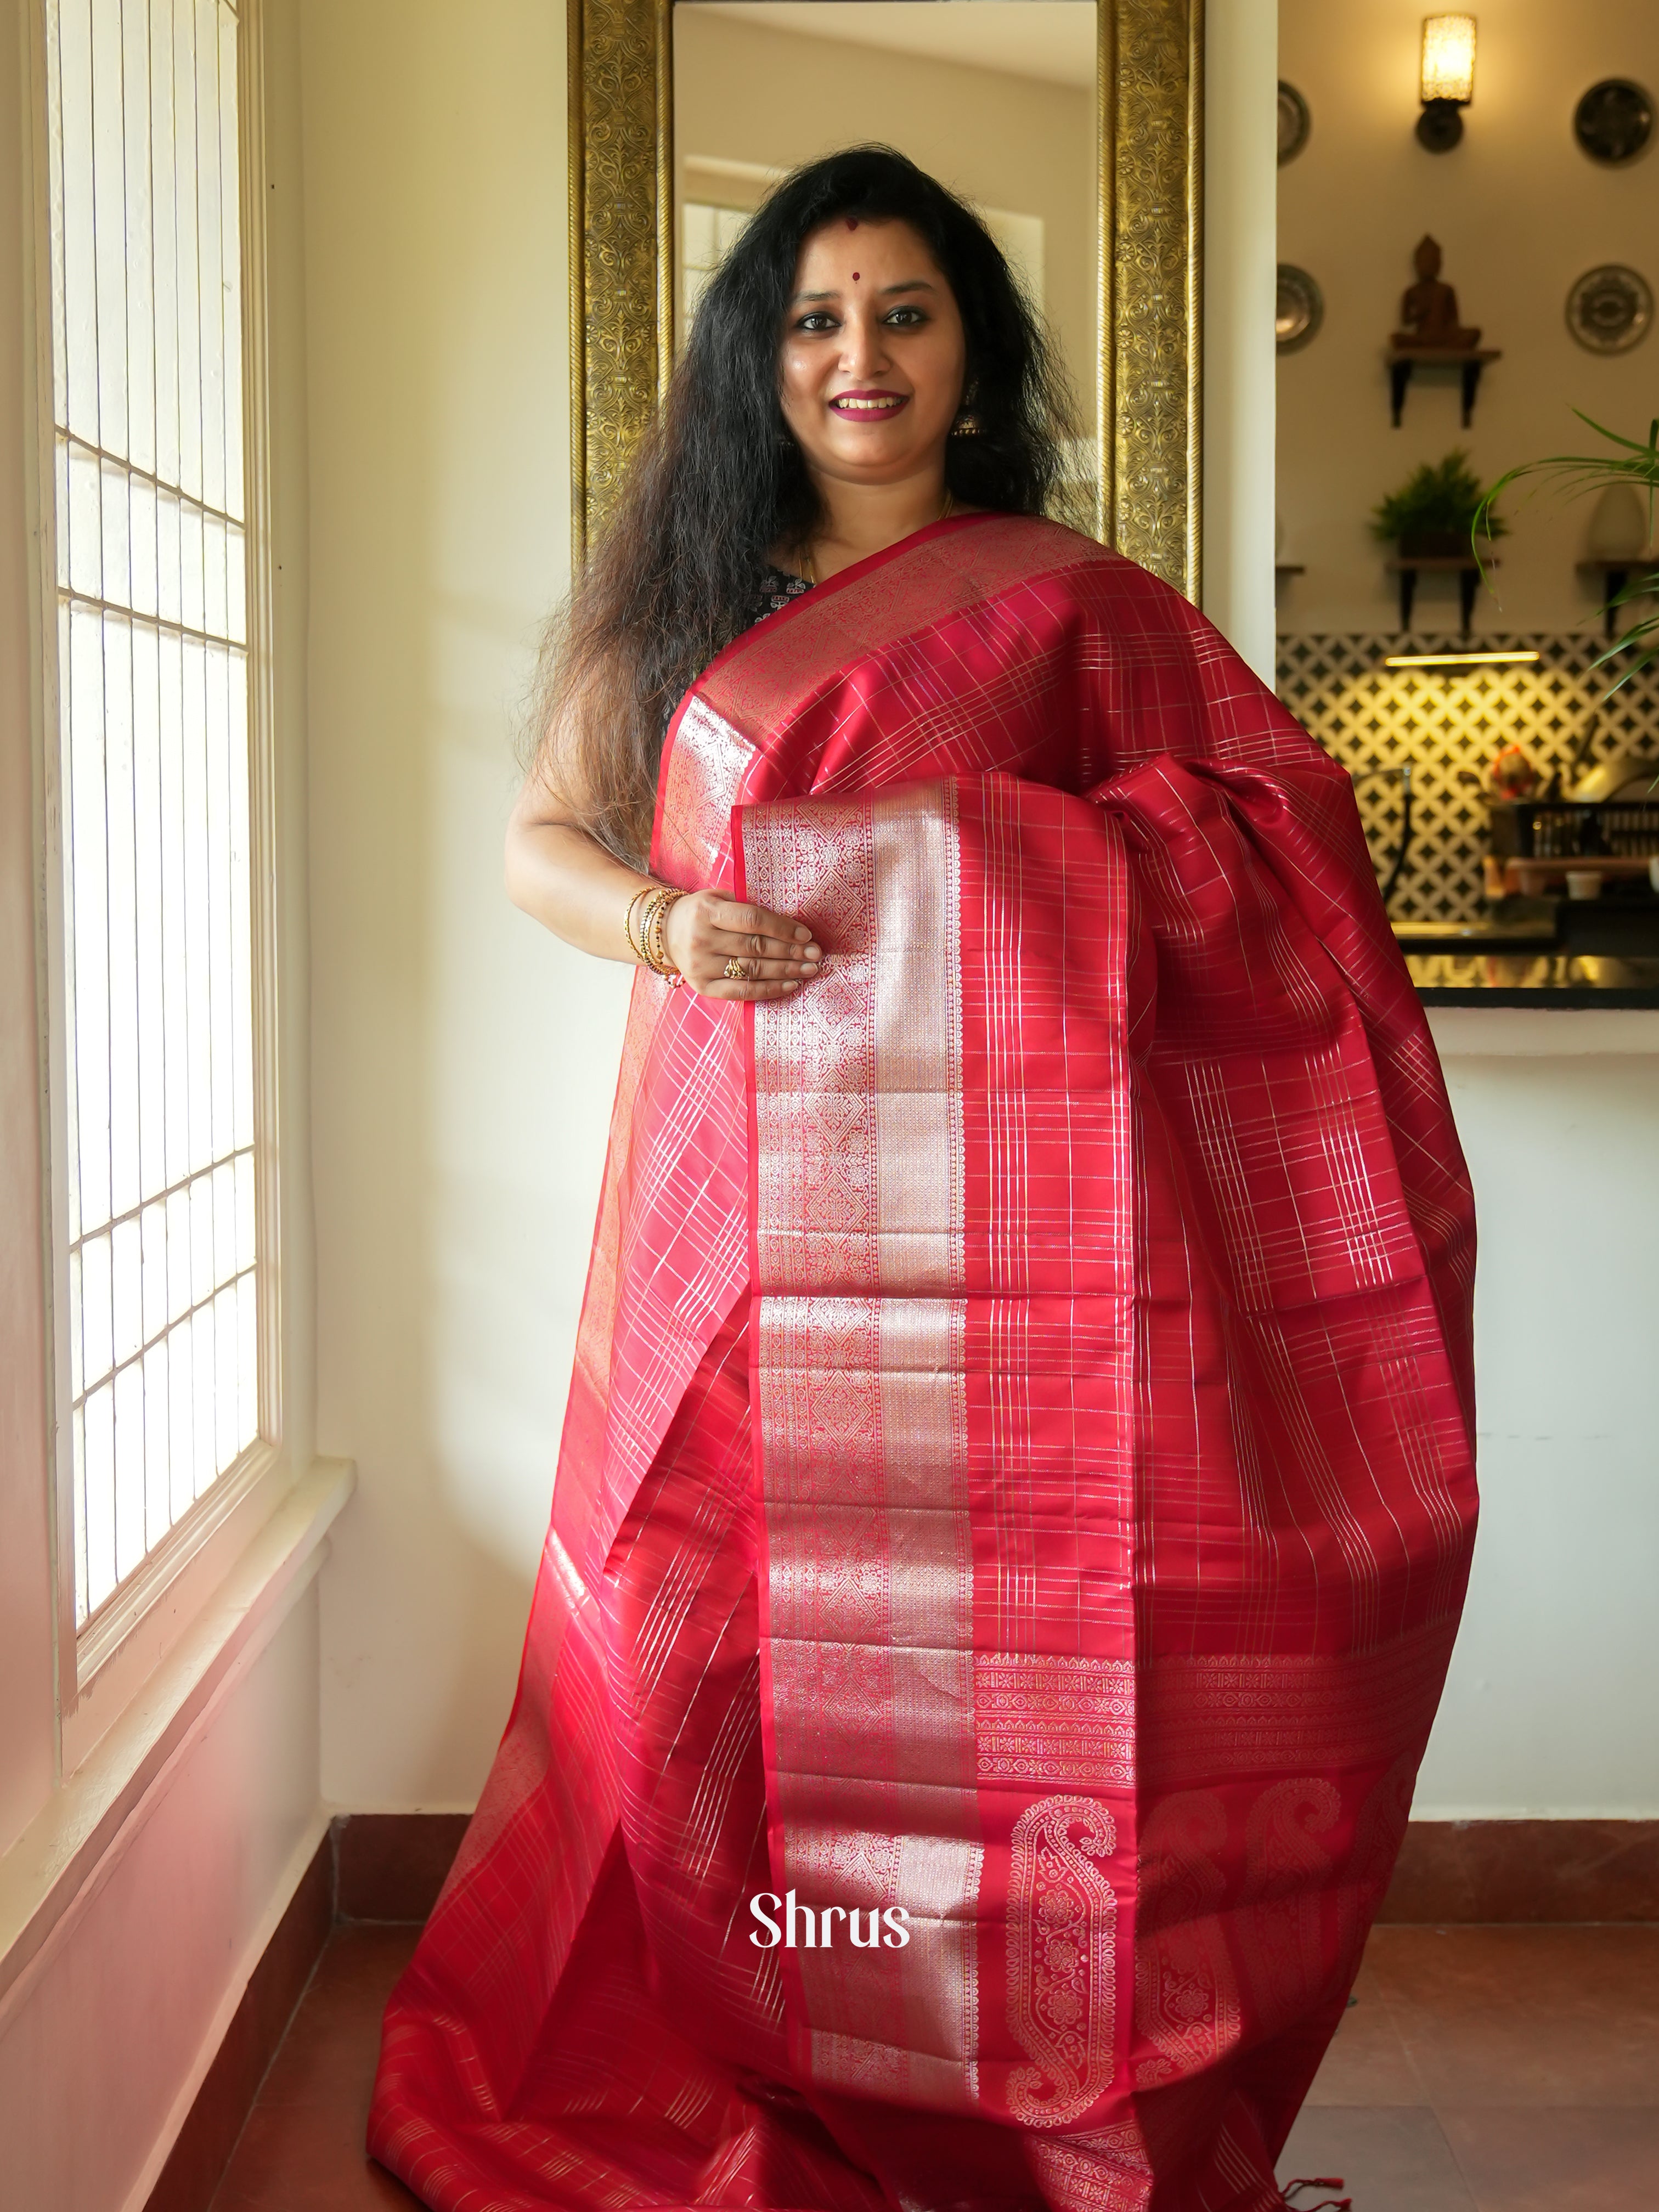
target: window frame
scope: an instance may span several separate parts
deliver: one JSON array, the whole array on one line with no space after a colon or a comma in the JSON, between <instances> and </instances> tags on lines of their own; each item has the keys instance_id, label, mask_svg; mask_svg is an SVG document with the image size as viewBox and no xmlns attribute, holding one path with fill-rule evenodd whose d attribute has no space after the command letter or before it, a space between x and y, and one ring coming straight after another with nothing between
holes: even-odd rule
<instances>
[{"instance_id":1,"label":"window frame","mask_svg":"<svg viewBox=\"0 0 1659 2212\"><path fill-rule=\"evenodd\" d=\"M69 1188L73 1153L69 1127L67 935L64 919L64 755L59 679L47 0L34 0L30 14L34 349L39 679L36 700L41 874L40 1073L46 1228L44 1246L52 1553L58 1713L66 1721L191 1565L276 1468L284 1453L282 1305L276 877L276 830L265 204L264 29L262 0L237 0L238 226L241 266L241 382L246 557L249 852L258 1426L252 1441L90 1615L77 1627L69 1302Z\"/></svg>"}]
</instances>

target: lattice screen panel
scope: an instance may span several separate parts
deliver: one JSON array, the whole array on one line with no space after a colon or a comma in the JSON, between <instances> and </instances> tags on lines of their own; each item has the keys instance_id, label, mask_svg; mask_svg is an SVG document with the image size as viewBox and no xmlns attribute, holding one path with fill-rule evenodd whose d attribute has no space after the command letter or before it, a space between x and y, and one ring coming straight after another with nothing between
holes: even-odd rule
<instances>
[{"instance_id":1,"label":"lattice screen panel","mask_svg":"<svg viewBox=\"0 0 1659 2212\"><path fill-rule=\"evenodd\" d=\"M1582 742L1584 766L1624 750L1659 754L1659 672L1648 670L1607 699L1615 671L1591 669L1601 642L1589 634L1482 636L1481 650L1536 649L1538 663L1459 669L1387 669L1384 659L1401 647L1395 634L1281 636L1278 650L1278 695L1309 730L1355 777L1358 802L1380 876L1385 874L1400 832L1401 784L1389 771L1407 760L1413 768L1413 841L1391 911L1400 919L1475 919L1484 911L1482 858L1489 848L1486 770L1504 745L1521 744L1545 778L1568 767ZM1413 640L1413 652L1458 651L1458 641Z\"/></svg>"}]
</instances>

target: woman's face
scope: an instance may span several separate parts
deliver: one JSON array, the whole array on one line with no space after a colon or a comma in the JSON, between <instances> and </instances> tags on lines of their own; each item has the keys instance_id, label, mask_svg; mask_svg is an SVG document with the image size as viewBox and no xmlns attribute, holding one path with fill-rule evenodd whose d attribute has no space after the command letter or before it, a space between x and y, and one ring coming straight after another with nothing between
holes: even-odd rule
<instances>
[{"instance_id":1,"label":"woman's face","mask_svg":"<svg viewBox=\"0 0 1659 2212\"><path fill-rule=\"evenodd\" d=\"M906 222L838 219L810 234L801 248L781 344L781 393L783 415L814 473L853 483L877 485L898 482L938 464L963 394L966 349L961 317L947 281L919 234Z\"/></svg>"}]
</instances>

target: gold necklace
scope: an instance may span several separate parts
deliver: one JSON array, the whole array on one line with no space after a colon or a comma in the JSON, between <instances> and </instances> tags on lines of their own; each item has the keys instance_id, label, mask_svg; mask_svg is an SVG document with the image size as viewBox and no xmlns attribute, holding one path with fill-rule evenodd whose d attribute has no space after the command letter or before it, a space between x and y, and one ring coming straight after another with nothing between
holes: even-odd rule
<instances>
[{"instance_id":1,"label":"gold necklace","mask_svg":"<svg viewBox=\"0 0 1659 2212\"><path fill-rule=\"evenodd\" d=\"M805 580L811 586L817 586L819 581L812 545L810 540L803 550L801 557ZM944 494L943 500L936 521L941 521L951 517L956 511L955 501L947 488Z\"/></svg>"}]
</instances>

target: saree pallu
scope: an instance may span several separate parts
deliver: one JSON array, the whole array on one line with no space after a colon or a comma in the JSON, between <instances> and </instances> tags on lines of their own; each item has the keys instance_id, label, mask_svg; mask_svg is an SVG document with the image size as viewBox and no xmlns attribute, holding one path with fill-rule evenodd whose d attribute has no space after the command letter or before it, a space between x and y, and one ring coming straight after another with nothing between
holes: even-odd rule
<instances>
[{"instance_id":1,"label":"saree pallu","mask_svg":"<svg viewBox=\"0 0 1659 2212\"><path fill-rule=\"evenodd\" d=\"M459 1859L387 2014L370 2148L440 2211L629 2205L1247 2212L1280 2203L1272 2167L1341 2011L1398 1845L1455 1630L1473 1536L1470 1195L1431 1043L1380 902L1347 782L1190 605L1131 564L1050 523L987 515L946 521L818 587L737 641L683 702L664 757L653 867L809 920L828 950L822 975L788 1000L740 1010L637 977L552 1516L512 1720ZM763 1946L755 1899L797 1938Z\"/></svg>"}]
</instances>

